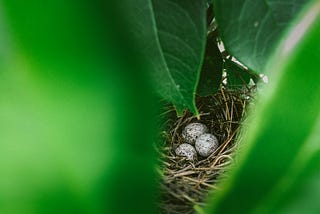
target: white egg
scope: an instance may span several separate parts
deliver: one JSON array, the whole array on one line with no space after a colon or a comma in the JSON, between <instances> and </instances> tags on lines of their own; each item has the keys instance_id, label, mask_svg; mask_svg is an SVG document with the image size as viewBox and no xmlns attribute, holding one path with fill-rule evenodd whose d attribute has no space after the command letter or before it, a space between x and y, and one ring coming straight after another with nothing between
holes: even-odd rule
<instances>
[{"instance_id":1,"label":"white egg","mask_svg":"<svg viewBox=\"0 0 320 214\"><path fill-rule=\"evenodd\" d=\"M195 143L195 147L198 154L204 157L208 157L210 155L217 149L219 145L218 140L214 135L205 133L207 134L203 134L198 137Z\"/></svg>"},{"instance_id":2,"label":"white egg","mask_svg":"<svg viewBox=\"0 0 320 214\"><path fill-rule=\"evenodd\" d=\"M184 143L182 144L181 144L177 147L175 151L176 155L184 157L186 157L186 160L194 160L196 158L197 154L196 150L195 149L192 145Z\"/></svg>"},{"instance_id":3,"label":"white egg","mask_svg":"<svg viewBox=\"0 0 320 214\"><path fill-rule=\"evenodd\" d=\"M208 132L208 129L206 125L199 123L191 123L187 125L182 132L182 137L185 143L188 143L194 145L197 138L201 135Z\"/></svg>"}]
</instances>

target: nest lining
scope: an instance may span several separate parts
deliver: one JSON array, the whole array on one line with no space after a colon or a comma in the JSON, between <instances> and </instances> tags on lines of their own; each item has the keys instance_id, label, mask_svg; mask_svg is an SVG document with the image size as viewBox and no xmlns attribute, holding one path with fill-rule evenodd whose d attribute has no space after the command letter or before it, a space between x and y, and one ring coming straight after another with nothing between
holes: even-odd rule
<instances>
[{"instance_id":1,"label":"nest lining","mask_svg":"<svg viewBox=\"0 0 320 214\"><path fill-rule=\"evenodd\" d=\"M196 103L200 113L200 121L187 110L182 117L172 117L169 121L169 130L164 132L165 140L159 151L160 153L162 166L160 172L162 179L160 190L161 192L161 201L159 205L161 213L187 213L194 213L193 205L205 206L204 200L207 196L209 191L218 189L217 183L223 176L227 176L225 172L227 166L231 164L234 160L233 156L234 152L237 148L237 144L235 140L245 113L246 108L251 99L251 90L246 89L228 90L222 87L220 91L212 96L204 97L197 97ZM175 150L183 141L181 134L184 127L192 122L199 122L205 124L208 128L210 133L214 135L218 138L220 144L217 150L207 158L198 157L195 161L188 161L183 157L179 157L175 154Z\"/></svg>"}]
</instances>

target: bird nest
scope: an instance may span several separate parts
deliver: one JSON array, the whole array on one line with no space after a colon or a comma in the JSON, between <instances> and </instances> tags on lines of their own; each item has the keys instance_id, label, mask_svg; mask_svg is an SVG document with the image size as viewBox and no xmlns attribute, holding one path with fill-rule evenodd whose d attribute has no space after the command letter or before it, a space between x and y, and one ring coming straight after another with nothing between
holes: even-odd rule
<instances>
[{"instance_id":1,"label":"bird nest","mask_svg":"<svg viewBox=\"0 0 320 214\"><path fill-rule=\"evenodd\" d=\"M161 164L159 172L162 178L161 183L161 199L159 204L161 213L194 213L194 205L204 206L208 193L218 189L217 183L222 176L220 175L225 175L226 167L234 161L233 156L234 152L237 148L237 141L235 140L244 117L246 108L251 99L251 90L246 89L228 90L222 87L219 92L211 96L205 97L197 97L196 103L200 113L200 121L191 113L187 111L180 117L176 117L173 109L170 118L167 124L167 131L163 131L165 141L159 150L161 159ZM193 122L199 122L205 124L208 128L210 133L214 135L218 138L220 144L217 150L208 157L204 158L200 156L194 161L188 161L185 157L180 157L175 154L175 150L183 141L181 134L185 126Z\"/></svg>"}]
</instances>

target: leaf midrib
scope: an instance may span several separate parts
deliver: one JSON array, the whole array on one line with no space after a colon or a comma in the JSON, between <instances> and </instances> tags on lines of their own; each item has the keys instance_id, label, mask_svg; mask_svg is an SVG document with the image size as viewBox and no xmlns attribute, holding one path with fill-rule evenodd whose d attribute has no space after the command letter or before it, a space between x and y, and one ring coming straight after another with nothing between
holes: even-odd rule
<instances>
[{"instance_id":1,"label":"leaf midrib","mask_svg":"<svg viewBox=\"0 0 320 214\"><path fill-rule=\"evenodd\" d=\"M152 0L149 0L150 4L151 17L153 24L153 28L155 35L155 39L158 47L160 51L160 55L164 64L166 72L168 74L170 81L175 85L173 86L177 86L177 84L173 78L171 74L168 66L164 56L162 47L160 43L159 37L159 33L157 29L157 22L156 22L154 10ZM180 91L175 87L174 88L174 89L181 98L182 100L186 102L185 98L184 97Z\"/></svg>"}]
</instances>

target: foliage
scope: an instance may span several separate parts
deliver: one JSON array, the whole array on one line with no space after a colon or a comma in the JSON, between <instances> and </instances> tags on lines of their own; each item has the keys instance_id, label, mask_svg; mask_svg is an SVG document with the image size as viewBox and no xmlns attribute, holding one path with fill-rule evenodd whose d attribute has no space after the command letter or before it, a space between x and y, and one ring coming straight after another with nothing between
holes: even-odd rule
<instances>
[{"instance_id":1,"label":"foliage","mask_svg":"<svg viewBox=\"0 0 320 214\"><path fill-rule=\"evenodd\" d=\"M221 83L222 79L223 63L223 59L220 51L216 43L216 38L213 34L209 34L209 35L207 39L205 55L202 66L200 74L200 77L197 89L197 94L201 96L207 96L212 94L217 91Z\"/></svg>"},{"instance_id":2,"label":"foliage","mask_svg":"<svg viewBox=\"0 0 320 214\"><path fill-rule=\"evenodd\" d=\"M239 162L230 174L230 178L225 181L221 187L223 191L216 195L207 212L212 213L316 213L320 212L319 206L314 204L316 200L315 196L319 194L319 182L315 180L319 175L319 147L316 142L319 142L319 110L320 100L317 95L320 89L318 82L320 79L318 62L320 58L319 52L320 48L318 39L320 35L320 3L315 1L297 21L280 47L268 67L270 75L271 84L267 86L260 96L260 100L249 123L248 131L244 138Z\"/></svg>"},{"instance_id":3,"label":"foliage","mask_svg":"<svg viewBox=\"0 0 320 214\"><path fill-rule=\"evenodd\" d=\"M292 21L301 10L308 0L269 0L265 1L247 0L241 0L237 1L233 0L215 0L215 13L217 21L220 26L219 33L228 51L245 65L256 72L266 71L266 66L267 60L273 53L280 41L285 30L291 25Z\"/></svg>"},{"instance_id":4,"label":"foliage","mask_svg":"<svg viewBox=\"0 0 320 214\"><path fill-rule=\"evenodd\" d=\"M248 85L250 82L250 80L254 80L255 83L257 83L259 79L258 75L245 69L233 61L229 59L225 59L224 66L225 71L227 75L228 87L233 88L240 88L244 86L244 85Z\"/></svg>"},{"instance_id":5,"label":"foliage","mask_svg":"<svg viewBox=\"0 0 320 214\"><path fill-rule=\"evenodd\" d=\"M151 134L154 130L153 112L155 108L150 93L150 86L145 75L146 69L137 57L130 41L125 36L121 14L116 8L120 5L107 1L89 1L85 0L75 1L66 0L42 1L35 0L25 1L1 1L0 74L0 213L155 213L155 187L154 158ZM139 193L139 200L134 200Z\"/></svg>"},{"instance_id":6,"label":"foliage","mask_svg":"<svg viewBox=\"0 0 320 214\"><path fill-rule=\"evenodd\" d=\"M0 45L0 136L0 213L7 213L156 213L156 195L155 156L152 146L155 123L154 116L158 107L153 92L157 91L162 97L176 106L178 114L187 108L197 115L194 99L196 91L201 95L212 93L220 82L222 62L230 80L237 81L242 78L246 84L253 74L244 72L242 68L220 55L212 37L206 42L206 11L209 1L177 0L97 1L50 0L46 1L32 0L25 2L14 0L3 0L0 4ZM243 139L238 162L230 171L230 178L221 183L222 191L208 199L209 207L203 210L197 206L197 212L219 213L319 213L319 156L320 123L319 108L319 71L320 3L315 0L281 0L257 1L215 0L213 4L221 38L228 52L254 71L268 73L271 82L259 95L259 101L251 117L249 126Z\"/></svg>"},{"instance_id":7,"label":"foliage","mask_svg":"<svg viewBox=\"0 0 320 214\"><path fill-rule=\"evenodd\" d=\"M187 0L183 1L179 0L165 0L161 1L151 0L143 0L133 1L126 0L124 6L130 25L131 32L140 46L141 53L145 56L153 70L152 78L159 94L164 98L175 105L179 116L187 108L191 110L194 114L198 114L195 105L194 98L199 77L199 69L201 65L205 47L206 29L206 6L205 1L201 1Z\"/></svg>"}]
</instances>

